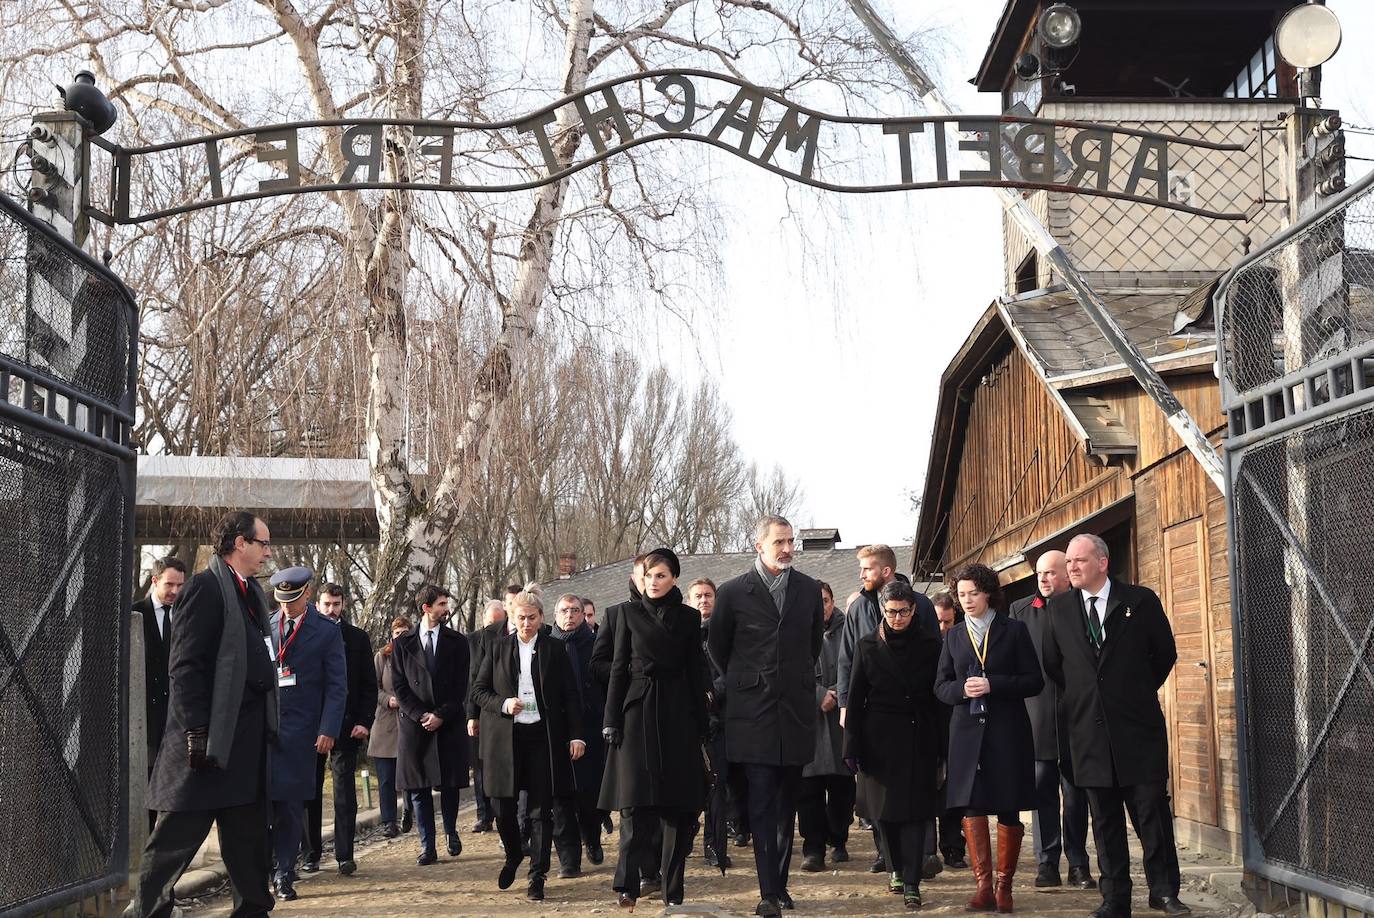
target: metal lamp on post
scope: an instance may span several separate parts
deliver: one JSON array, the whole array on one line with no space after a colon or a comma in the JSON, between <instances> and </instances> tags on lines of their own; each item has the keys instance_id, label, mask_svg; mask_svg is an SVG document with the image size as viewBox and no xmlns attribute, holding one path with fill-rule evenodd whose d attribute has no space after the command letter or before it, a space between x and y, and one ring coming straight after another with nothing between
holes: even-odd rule
<instances>
[{"instance_id":1,"label":"metal lamp on post","mask_svg":"<svg viewBox=\"0 0 1374 918\"><path fill-rule=\"evenodd\" d=\"M1299 93L1305 103L1310 99L1320 108L1320 76L1318 68L1332 58L1341 46L1342 34L1340 23L1334 12L1320 2L1310 2L1293 8L1281 20L1275 32L1275 42L1279 55L1288 63L1298 69Z\"/></svg>"}]
</instances>

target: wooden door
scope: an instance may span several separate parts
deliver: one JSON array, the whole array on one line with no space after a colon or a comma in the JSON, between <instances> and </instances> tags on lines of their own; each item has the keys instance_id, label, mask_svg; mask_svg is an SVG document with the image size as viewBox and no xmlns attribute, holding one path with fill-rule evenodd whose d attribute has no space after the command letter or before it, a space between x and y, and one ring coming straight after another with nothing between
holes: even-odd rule
<instances>
[{"instance_id":1,"label":"wooden door","mask_svg":"<svg viewBox=\"0 0 1374 918\"><path fill-rule=\"evenodd\" d=\"M1199 518L1176 525L1164 530L1164 605L1171 621L1178 652L1177 664L1165 688L1169 722L1174 815L1208 825L1218 825L1219 788L1211 650L1206 540L1203 520Z\"/></svg>"}]
</instances>

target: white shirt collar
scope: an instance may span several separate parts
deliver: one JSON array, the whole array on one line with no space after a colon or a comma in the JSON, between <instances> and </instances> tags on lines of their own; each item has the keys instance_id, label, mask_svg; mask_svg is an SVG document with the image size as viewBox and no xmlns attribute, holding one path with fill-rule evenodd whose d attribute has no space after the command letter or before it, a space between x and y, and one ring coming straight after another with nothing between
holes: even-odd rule
<instances>
[{"instance_id":1,"label":"white shirt collar","mask_svg":"<svg viewBox=\"0 0 1374 918\"><path fill-rule=\"evenodd\" d=\"M420 635L422 642L427 642L429 634L438 632L441 626L431 627L426 620L422 620L420 627ZM437 642L437 634L434 640Z\"/></svg>"},{"instance_id":2,"label":"white shirt collar","mask_svg":"<svg viewBox=\"0 0 1374 918\"><path fill-rule=\"evenodd\" d=\"M1087 608L1089 597L1094 597L1098 598L1097 607L1099 614L1105 614L1106 609L1110 594L1112 585L1109 577L1098 591L1091 593L1085 590L1080 591L1084 607Z\"/></svg>"}]
</instances>

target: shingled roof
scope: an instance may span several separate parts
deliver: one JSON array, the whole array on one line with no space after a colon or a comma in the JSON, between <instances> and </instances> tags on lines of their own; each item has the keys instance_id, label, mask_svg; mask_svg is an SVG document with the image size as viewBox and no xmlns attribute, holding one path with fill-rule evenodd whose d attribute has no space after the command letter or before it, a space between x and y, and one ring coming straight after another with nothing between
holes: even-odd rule
<instances>
[{"instance_id":1,"label":"shingled roof","mask_svg":"<svg viewBox=\"0 0 1374 918\"><path fill-rule=\"evenodd\" d=\"M1051 383L1058 384L1070 377L1098 372L1121 366L1121 359L1063 285L1000 300L1003 311L1024 340L1028 353ZM1142 293L1104 296L1109 312L1144 356L1150 360L1215 346L1215 333L1208 330L1174 332L1176 316L1194 292L1183 292L1178 294Z\"/></svg>"},{"instance_id":2,"label":"shingled roof","mask_svg":"<svg viewBox=\"0 0 1374 918\"><path fill-rule=\"evenodd\" d=\"M544 583L545 596L553 597L569 592L592 600L599 611L612 604L626 600L632 559L625 559L580 572L570 577ZM850 592L859 588L858 565L854 547L818 551L803 551L796 553L795 568L810 576L829 583L841 604ZM682 572L678 585L684 590L691 581L703 577L710 579L718 585L749 570L755 558L754 552L737 552L688 555L680 556ZM895 546L899 571L908 572L912 569L912 550L910 545ZM925 585L917 582L918 589Z\"/></svg>"}]
</instances>

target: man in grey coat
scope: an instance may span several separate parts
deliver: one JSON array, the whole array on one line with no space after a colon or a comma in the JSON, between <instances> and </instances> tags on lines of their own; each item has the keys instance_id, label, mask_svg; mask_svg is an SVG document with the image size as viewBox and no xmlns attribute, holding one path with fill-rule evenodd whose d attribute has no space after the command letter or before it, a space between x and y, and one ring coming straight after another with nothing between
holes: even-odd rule
<instances>
[{"instance_id":1,"label":"man in grey coat","mask_svg":"<svg viewBox=\"0 0 1374 918\"><path fill-rule=\"evenodd\" d=\"M803 768L815 755L815 663L821 649L824 622L819 582L793 569L794 541L792 524L778 515L763 518L755 528L756 560L752 570L721 585L707 636L712 663L725 675L726 749L731 779L747 812L754 839L754 852L761 897L755 914L776 918L793 903L786 887L794 834L796 796Z\"/></svg>"},{"instance_id":2,"label":"man in grey coat","mask_svg":"<svg viewBox=\"0 0 1374 918\"><path fill-rule=\"evenodd\" d=\"M848 862L847 844L849 827L853 818L856 790L856 779L843 761L843 742L836 688L839 645L845 616L835 606L832 589L828 583L820 582L825 629L823 634L821 654L816 666L816 698L815 757L803 770L798 809L799 830L803 840L803 871L818 872L824 869L827 845L832 849L832 863Z\"/></svg>"}]
</instances>

